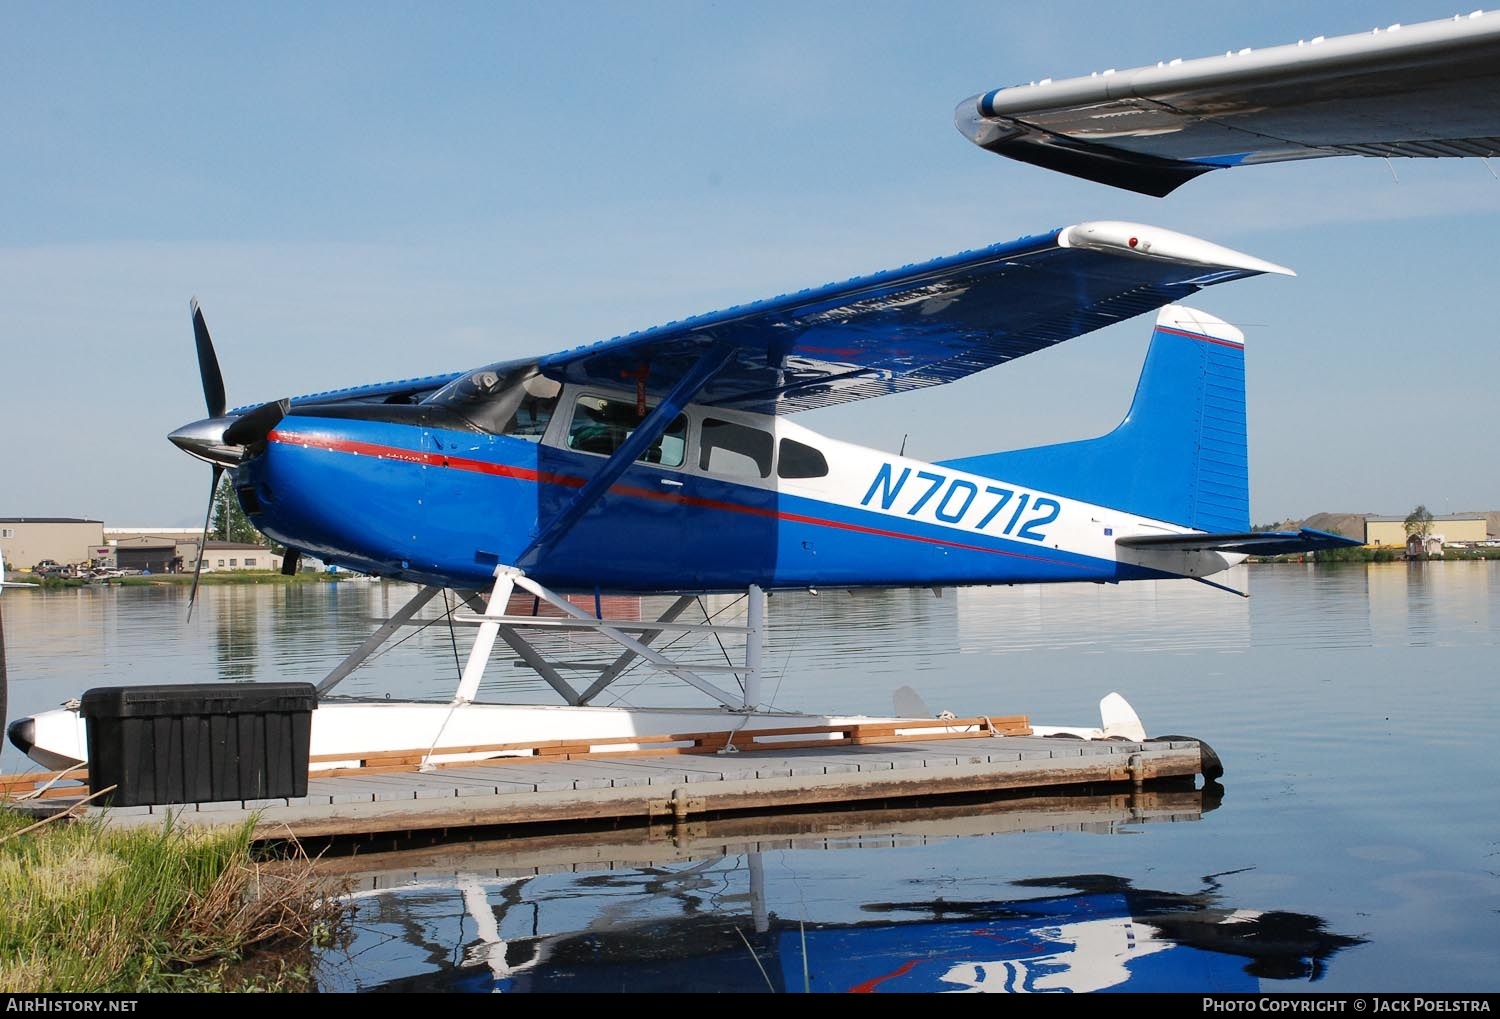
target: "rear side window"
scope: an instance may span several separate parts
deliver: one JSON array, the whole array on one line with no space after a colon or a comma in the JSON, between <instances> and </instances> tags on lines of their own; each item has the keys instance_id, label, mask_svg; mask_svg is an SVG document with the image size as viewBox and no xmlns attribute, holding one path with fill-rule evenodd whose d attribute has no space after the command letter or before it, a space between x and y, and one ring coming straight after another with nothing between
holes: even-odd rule
<instances>
[{"instance_id":1,"label":"rear side window","mask_svg":"<svg viewBox=\"0 0 1500 1019\"><path fill-rule=\"evenodd\" d=\"M714 418L705 418L702 425L699 465L700 469L720 476L765 478L770 476L774 444L773 436L764 430Z\"/></svg>"},{"instance_id":2,"label":"rear side window","mask_svg":"<svg viewBox=\"0 0 1500 1019\"><path fill-rule=\"evenodd\" d=\"M829 473L826 459L820 450L794 440L784 438L780 441L777 473L780 478L794 479L824 477Z\"/></svg>"}]
</instances>

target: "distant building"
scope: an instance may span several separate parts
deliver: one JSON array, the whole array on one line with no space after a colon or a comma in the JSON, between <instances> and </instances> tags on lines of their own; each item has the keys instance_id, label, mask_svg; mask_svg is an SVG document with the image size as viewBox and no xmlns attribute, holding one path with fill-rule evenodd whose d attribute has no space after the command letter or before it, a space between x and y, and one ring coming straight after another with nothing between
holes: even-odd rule
<instances>
[{"instance_id":1,"label":"distant building","mask_svg":"<svg viewBox=\"0 0 1500 1019\"><path fill-rule=\"evenodd\" d=\"M272 551L269 547L254 544L209 540L204 555L203 572L215 572L243 570L280 571L283 561L283 556ZM185 563L185 569L190 572L196 568L195 560Z\"/></svg>"},{"instance_id":2,"label":"distant building","mask_svg":"<svg viewBox=\"0 0 1500 1019\"><path fill-rule=\"evenodd\" d=\"M202 528L162 527L104 527L101 521L58 517L0 517L0 547L8 570L27 571L47 559L68 566L106 565L123 570L156 573L192 572L197 566ZM254 570L280 571L284 557L263 545L209 540L204 560L203 571Z\"/></svg>"},{"instance_id":3,"label":"distant building","mask_svg":"<svg viewBox=\"0 0 1500 1019\"><path fill-rule=\"evenodd\" d=\"M197 558L202 532L201 528L106 527L104 531L106 543L113 547L114 561L110 564L124 570L148 570L154 573L190 571Z\"/></svg>"},{"instance_id":4,"label":"distant building","mask_svg":"<svg viewBox=\"0 0 1500 1019\"><path fill-rule=\"evenodd\" d=\"M163 544L191 544L195 546L202 536L202 529L198 527L104 527L104 534L106 541L117 541L127 539L149 538Z\"/></svg>"},{"instance_id":5,"label":"distant building","mask_svg":"<svg viewBox=\"0 0 1500 1019\"><path fill-rule=\"evenodd\" d=\"M1429 527L1431 533L1428 537L1439 537L1439 545L1436 554L1441 554L1442 544L1464 544L1485 542L1489 537L1487 516L1483 514L1457 514L1453 515L1434 516ZM1405 526L1406 516L1378 516L1373 515L1365 517L1365 542L1366 546L1408 548L1408 537Z\"/></svg>"},{"instance_id":6,"label":"distant building","mask_svg":"<svg viewBox=\"0 0 1500 1019\"><path fill-rule=\"evenodd\" d=\"M114 552L116 566L121 569L157 572L192 572L196 570L202 532L201 528L105 528L105 535ZM264 545L208 540L203 572L237 570L280 570L284 558Z\"/></svg>"},{"instance_id":7,"label":"distant building","mask_svg":"<svg viewBox=\"0 0 1500 1019\"><path fill-rule=\"evenodd\" d=\"M73 518L49 517L13 517L0 519L0 545L7 565L14 570L28 571L37 563L49 559L65 565L85 564L109 554L101 521Z\"/></svg>"},{"instance_id":8,"label":"distant building","mask_svg":"<svg viewBox=\"0 0 1500 1019\"><path fill-rule=\"evenodd\" d=\"M1445 542L1444 534L1430 534L1425 536L1414 534L1408 537L1406 543L1406 557L1411 558L1419 558L1425 556L1442 556Z\"/></svg>"}]
</instances>

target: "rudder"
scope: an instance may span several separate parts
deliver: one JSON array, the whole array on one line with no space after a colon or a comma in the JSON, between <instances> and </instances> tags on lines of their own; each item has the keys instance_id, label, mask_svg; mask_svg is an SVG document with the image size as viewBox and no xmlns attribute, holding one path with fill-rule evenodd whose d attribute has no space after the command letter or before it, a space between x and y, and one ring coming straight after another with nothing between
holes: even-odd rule
<instances>
[{"instance_id":1,"label":"rudder","mask_svg":"<svg viewBox=\"0 0 1500 1019\"><path fill-rule=\"evenodd\" d=\"M1044 491L1210 533L1244 531L1250 529L1248 461L1243 333L1234 326L1203 312L1176 304L1160 309L1131 408L1120 425L1106 435L1086 440L944 461L942 465L1030 486Z\"/></svg>"}]
</instances>

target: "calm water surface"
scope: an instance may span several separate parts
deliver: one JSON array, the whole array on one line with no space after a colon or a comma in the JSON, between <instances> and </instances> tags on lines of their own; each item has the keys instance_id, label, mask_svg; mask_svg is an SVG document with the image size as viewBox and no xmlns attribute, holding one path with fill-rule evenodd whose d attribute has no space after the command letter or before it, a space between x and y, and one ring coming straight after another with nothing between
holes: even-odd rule
<instances>
[{"instance_id":1,"label":"calm water surface","mask_svg":"<svg viewBox=\"0 0 1500 1019\"><path fill-rule=\"evenodd\" d=\"M1456 563L1241 567L1222 578L1248 600L1190 582L774 596L770 605L767 688L779 708L887 713L899 688L912 687L935 713L1028 715L1037 723L1096 724L1098 698L1119 690L1154 734L1187 734L1210 743L1225 763L1222 787L1133 802L1122 795L692 826L680 832L623 832L379 852L343 862L357 895L352 940L317 959L322 990L622 991L1087 990L1449 992L1500 991L1500 697L1500 564ZM11 717L50 707L91 687L144 683L318 679L416 589L354 581L337 585L205 587L190 624L181 590L115 587L4 595ZM344 682L341 692L444 699L451 693L466 643L430 605L425 626ZM484 691L494 699L552 702L545 684L497 660ZM694 703L695 692L639 673L612 691L629 704ZM28 762L6 745L0 772L28 771Z\"/></svg>"}]
</instances>

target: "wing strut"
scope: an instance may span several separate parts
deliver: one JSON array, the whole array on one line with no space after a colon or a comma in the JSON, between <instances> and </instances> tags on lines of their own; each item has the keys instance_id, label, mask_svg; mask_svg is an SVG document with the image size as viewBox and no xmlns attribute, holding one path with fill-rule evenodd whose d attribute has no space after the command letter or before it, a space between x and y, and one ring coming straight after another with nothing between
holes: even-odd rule
<instances>
[{"instance_id":1,"label":"wing strut","mask_svg":"<svg viewBox=\"0 0 1500 1019\"><path fill-rule=\"evenodd\" d=\"M578 492L574 499L549 522L517 557L516 562L524 567L534 565L546 551L560 541L613 484L666 430L671 423L729 360L737 348L728 342L720 341L711 346L615 451L604 465Z\"/></svg>"}]
</instances>

